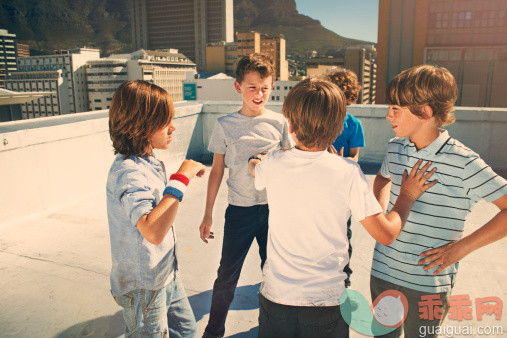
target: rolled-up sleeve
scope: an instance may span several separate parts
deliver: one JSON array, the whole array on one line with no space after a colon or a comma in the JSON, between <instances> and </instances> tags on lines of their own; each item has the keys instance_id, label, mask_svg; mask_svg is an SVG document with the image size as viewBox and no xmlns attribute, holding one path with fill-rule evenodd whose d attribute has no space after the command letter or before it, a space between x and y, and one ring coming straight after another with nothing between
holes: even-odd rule
<instances>
[{"instance_id":1,"label":"rolled-up sleeve","mask_svg":"<svg viewBox=\"0 0 507 338\"><path fill-rule=\"evenodd\" d=\"M117 190L114 195L120 202L127 215L130 220L132 225L136 226L140 218L144 215L149 214L154 207L155 199L150 187L148 180L145 175L138 171L133 169L126 169L118 175Z\"/></svg>"}]
</instances>

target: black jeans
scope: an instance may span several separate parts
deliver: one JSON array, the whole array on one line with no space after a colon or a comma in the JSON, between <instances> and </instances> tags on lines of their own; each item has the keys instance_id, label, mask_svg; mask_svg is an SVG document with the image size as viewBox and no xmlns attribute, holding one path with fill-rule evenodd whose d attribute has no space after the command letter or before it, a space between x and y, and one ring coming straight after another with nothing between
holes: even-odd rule
<instances>
[{"instance_id":1,"label":"black jeans","mask_svg":"<svg viewBox=\"0 0 507 338\"><path fill-rule=\"evenodd\" d=\"M268 206L265 204L248 207L241 207L229 205L226 211L225 218L224 235L221 259L217 278L214 282L211 308L209 321L205 331L215 335L223 335L225 331L225 321L234 296L235 289L241 272L242 266L252 243L256 238L259 248L259 253L261 260L261 270L266 259L266 250L268 227L268 221L269 211Z\"/></svg>"},{"instance_id":2,"label":"black jeans","mask_svg":"<svg viewBox=\"0 0 507 338\"><path fill-rule=\"evenodd\" d=\"M259 293L259 327L258 338L295 338L299 337L304 338L308 337L317 338L349 338L349 327L342 317L339 306L314 307L304 306L291 306L279 304L270 301Z\"/></svg>"}]
</instances>

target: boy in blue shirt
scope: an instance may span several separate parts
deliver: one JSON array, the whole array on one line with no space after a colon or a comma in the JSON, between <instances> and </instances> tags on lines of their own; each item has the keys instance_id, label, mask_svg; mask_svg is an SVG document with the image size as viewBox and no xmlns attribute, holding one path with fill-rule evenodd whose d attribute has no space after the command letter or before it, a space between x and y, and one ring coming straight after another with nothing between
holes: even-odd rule
<instances>
[{"instance_id":1,"label":"boy in blue shirt","mask_svg":"<svg viewBox=\"0 0 507 338\"><path fill-rule=\"evenodd\" d=\"M358 163L359 152L359 148L364 147L365 143L363 129L360 120L347 112L343 124L343 129L330 148L331 152L339 154L341 156L350 158ZM326 74L326 78L335 84L341 89L345 96L347 106L356 102L358 98L361 87L358 82L357 76L353 71L346 69L340 69ZM352 234L351 227L351 219L349 218L347 225L347 234L349 245L349 260L352 254L351 238ZM350 276L353 272L350 266L350 260L344 269L347 275L345 282L346 288L351 286Z\"/></svg>"},{"instance_id":2,"label":"boy in blue shirt","mask_svg":"<svg viewBox=\"0 0 507 338\"><path fill-rule=\"evenodd\" d=\"M168 337L193 337L196 332L195 318L178 275L178 264L175 249L176 240L173 225L178 208L190 179L204 174L205 167L200 163L185 159L177 172L167 180L164 164L154 156L153 149L168 149L176 129L173 122L174 108L171 98L164 89L144 81L129 81L122 84L114 94L109 112L109 130L116 156L109 171L106 188L107 198L107 210L110 234L112 263L111 274L111 292L116 302L122 307L126 326L125 337L153 336Z\"/></svg>"},{"instance_id":3,"label":"boy in blue shirt","mask_svg":"<svg viewBox=\"0 0 507 338\"><path fill-rule=\"evenodd\" d=\"M391 80L386 89L386 96L389 107L387 117L396 136L388 143L388 152L374 182L374 192L384 211L390 210L399 192L403 172L419 160L432 161L438 170L435 175L439 181L415 202L405 225L397 239L389 245L375 244L370 285L372 299L376 299L384 290L394 289L400 291L408 298L408 316L402 325L385 337L400 337L405 330L405 337L419 337L420 327L424 326L426 332L438 332L435 328L441 324L447 312L449 296L456 280L458 262L471 252L507 236L507 181L493 171L477 154L457 140L450 137L448 132L440 127L454 122L453 107L458 95L457 84L448 69L426 65L422 65L404 71ZM473 205L482 198L500 208L499 213L483 226L468 236L462 238L465 219ZM435 297L442 315L432 320L420 319L418 303L422 297ZM436 337L436 334L429 334L425 337Z\"/></svg>"},{"instance_id":4,"label":"boy in blue shirt","mask_svg":"<svg viewBox=\"0 0 507 338\"><path fill-rule=\"evenodd\" d=\"M243 104L240 110L218 119L211 137L208 149L214 153L214 157L208 185L205 213L200 228L201 239L207 243L207 238L214 238L211 231L213 206L223 177L225 165L229 168L229 176L227 180L229 205L226 211L222 252L217 278L214 284L209 321L203 337L223 337L225 330L225 322L245 258L254 239L258 242L262 269L266 256L266 248L269 212L265 190L258 191L254 187L254 180L249 174L247 161L249 157L277 149L286 149L292 146L286 120L282 115L266 109L265 105L273 88L274 67L268 57L260 54L250 54L239 61L237 66L235 88L243 97Z\"/></svg>"}]
</instances>

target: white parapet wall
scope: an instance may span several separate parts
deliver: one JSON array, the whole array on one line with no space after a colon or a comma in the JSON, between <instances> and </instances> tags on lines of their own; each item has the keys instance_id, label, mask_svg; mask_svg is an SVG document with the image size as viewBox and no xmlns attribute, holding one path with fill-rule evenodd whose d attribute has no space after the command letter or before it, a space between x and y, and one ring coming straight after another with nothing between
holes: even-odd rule
<instances>
[{"instance_id":1,"label":"white parapet wall","mask_svg":"<svg viewBox=\"0 0 507 338\"><path fill-rule=\"evenodd\" d=\"M17 221L43 213L47 213L83 199L91 194L104 193L107 173L114 156L108 129L107 110L46 118L0 123L0 225ZM192 102L177 102L175 119L176 131L170 150L157 152L157 156L163 160L169 173L176 171L184 157L208 161L212 158L207 150L208 142L217 119L221 116L241 109L241 102ZM483 108L460 108L456 112L457 122L448 127L451 135L480 154L493 168L503 171L507 170L507 109ZM365 131L366 147L360 153L360 161L371 162L382 162L388 140L394 136L386 118L387 106L379 105L353 105L347 110L361 120ZM267 108L281 113L282 103L269 103Z\"/></svg>"}]
</instances>

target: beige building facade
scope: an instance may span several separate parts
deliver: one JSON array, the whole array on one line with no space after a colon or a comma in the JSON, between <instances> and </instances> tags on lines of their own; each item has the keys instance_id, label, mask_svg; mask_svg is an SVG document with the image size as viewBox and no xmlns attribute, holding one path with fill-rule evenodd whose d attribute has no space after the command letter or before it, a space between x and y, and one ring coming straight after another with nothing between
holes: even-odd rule
<instances>
[{"instance_id":1,"label":"beige building facade","mask_svg":"<svg viewBox=\"0 0 507 338\"><path fill-rule=\"evenodd\" d=\"M321 58L309 58L306 62L306 76L310 77L315 76L320 76L333 71L339 68L346 68L356 73L361 89L357 103L360 104L374 104L376 96L376 88L377 66L375 60L376 51L374 45L366 47L348 47L339 54L342 56Z\"/></svg>"},{"instance_id":2,"label":"beige building facade","mask_svg":"<svg viewBox=\"0 0 507 338\"><path fill-rule=\"evenodd\" d=\"M208 44L206 47L206 70L212 72L224 72L229 75L234 76L235 70L239 59L244 56L253 53L261 53L269 56L273 63L275 68L275 79L282 81L287 81L289 76L288 67L288 62L286 59L286 42L283 35L275 34L262 34L252 31L250 32L236 32L236 41L231 43L223 42Z\"/></svg>"},{"instance_id":3,"label":"beige building facade","mask_svg":"<svg viewBox=\"0 0 507 338\"><path fill-rule=\"evenodd\" d=\"M173 101L179 101L183 100L183 81L185 80L187 71L195 72L196 66L184 55L173 49L174 50L161 51L139 50L130 54L119 54L97 60L88 61L86 70L88 91L90 110L104 110L109 108L114 93L120 84L126 81L144 80L157 85L163 88L170 94Z\"/></svg>"},{"instance_id":4,"label":"beige building facade","mask_svg":"<svg viewBox=\"0 0 507 338\"><path fill-rule=\"evenodd\" d=\"M385 89L389 80L405 69L422 64L431 64L445 67L450 70L457 82L459 93L457 105L483 107L507 107L507 24L507 0L380 0L379 13L378 46L378 84L377 103L385 103Z\"/></svg>"}]
</instances>

